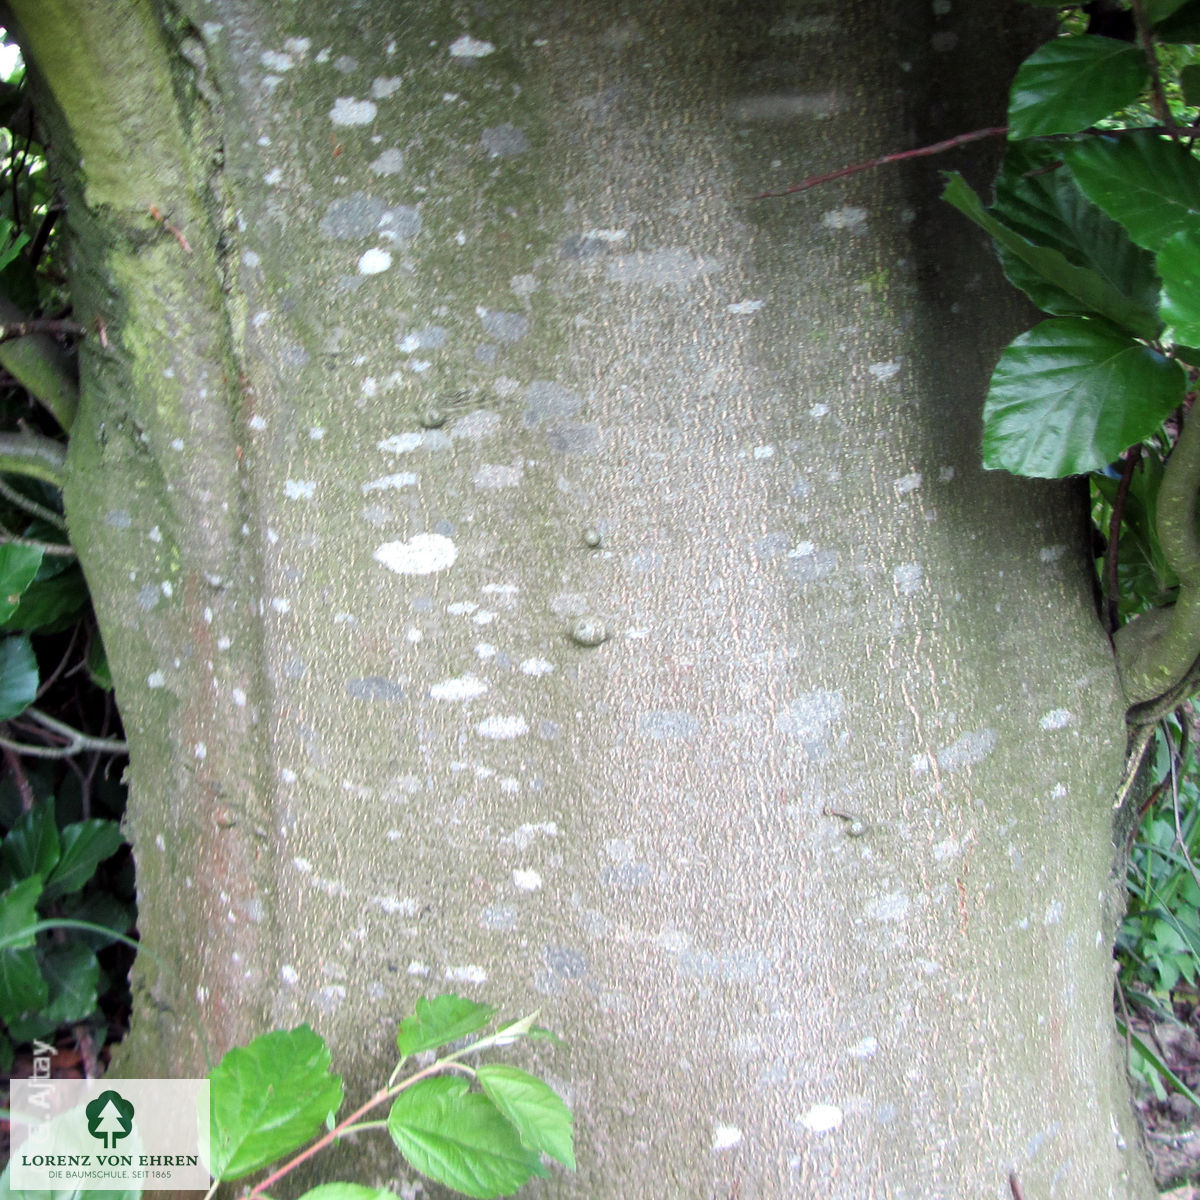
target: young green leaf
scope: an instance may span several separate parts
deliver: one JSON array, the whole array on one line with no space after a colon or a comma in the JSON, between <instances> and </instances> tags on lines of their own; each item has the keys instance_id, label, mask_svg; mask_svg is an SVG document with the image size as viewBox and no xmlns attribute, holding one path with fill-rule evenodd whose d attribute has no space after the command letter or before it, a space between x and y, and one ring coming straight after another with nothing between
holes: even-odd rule
<instances>
[{"instance_id":1,"label":"young green leaf","mask_svg":"<svg viewBox=\"0 0 1200 1200\"><path fill-rule=\"evenodd\" d=\"M441 994L431 1000L423 997L416 1001L415 1014L402 1020L397 1036L397 1044L400 1054L406 1057L428 1049L434 1049L485 1028L495 1016L496 1008L471 1001L453 994Z\"/></svg>"},{"instance_id":2,"label":"young green leaf","mask_svg":"<svg viewBox=\"0 0 1200 1200\"><path fill-rule=\"evenodd\" d=\"M477 1076L486 1094L500 1111L516 1128L525 1144L545 1154L571 1170L576 1169L572 1141L572 1114L564 1102L545 1082L517 1068L502 1064L487 1064L478 1067Z\"/></svg>"},{"instance_id":3,"label":"young green leaf","mask_svg":"<svg viewBox=\"0 0 1200 1200\"><path fill-rule=\"evenodd\" d=\"M20 714L35 699L39 681L37 660L28 637L24 636L14 636L0 640L0 721L8 720Z\"/></svg>"},{"instance_id":4,"label":"young green leaf","mask_svg":"<svg viewBox=\"0 0 1200 1200\"><path fill-rule=\"evenodd\" d=\"M1153 133L1133 133L1116 138L1098 137L1064 148L1063 157L1075 179L1088 198L1123 226L1137 244L1156 252L1168 238L1180 230L1196 227L1200 220L1200 163L1186 147Z\"/></svg>"},{"instance_id":5,"label":"young green leaf","mask_svg":"<svg viewBox=\"0 0 1200 1200\"><path fill-rule=\"evenodd\" d=\"M0 895L0 1019L12 1021L24 1013L38 1009L46 1000L48 993L47 984L40 971L35 944L36 934L31 930L37 921L36 907L42 891L41 876L34 875L13 886Z\"/></svg>"},{"instance_id":6,"label":"young green leaf","mask_svg":"<svg viewBox=\"0 0 1200 1200\"><path fill-rule=\"evenodd\" d=\"M230 1050L210 1075L211 1153L210 1171L216 1179L237 1179L290 1153L323 1132L326 1118L340 1107L343 1094L341 1077L329 1075L330 1055L324 1040L304 1024L290 1031L277 1031L255 1038L248 1046Z\"/></svg>"},{"instance_id":7,"label":"young green leaf","mask_svg":"<svg viewBox=\"0 0 1200 1200\"><path fill-rule=\"evenodd\" d=\"M0 621L7 620L17 608L21 595L31 584L41 565L44 551L39 547L27 546L15 543L0 544Z\"/></svg>"},{"instance_id":8,"label":"young green leaf","mask_svg":"<svg viewBox=\"0 0 1200 1200\"><path fill-rule=\"evenodd\" d=\"M1015 340L1005 351L993 375L984 410L984 466L990 469L1004 469L1023 476L1055 478L1103 469L1130 446L1150 435L1183 399L1186 381L1181 367L1102 321L1071 317L1045 321Z\"/></svg>"},{"instance_id":9,"label":"young green leaf","mask_svg":"<svg viewBox=\"0 0 1200 1200\"><path fill-rule=\"evenodd\" d=\"M1161 316L1168 326L1165 336L1169 341L1190 345L1200 345L1200 225L1195 229L1182 230L1165 241L1157 256L1157 263L1162 282Z\"/></svg>"},{"instance_id":10,"label":"young green leaf","mask_svg":"<svg viewBox=\"0 0 1200 1200\"><path fill-rule=\"evenodd\" d=\"M996 249L1007 278L1049 314L1067 316L1097 312L1143 336L1153 337L1158 329L1159 283L1152 254L1133 243L1124 229L1083 196L1071 173L1063 167L1056 148L1036 143L1011 143L995 185L995 201L987 213L1035 246L1056 250L1073 266L1094 272L1118 294L1129 308L1119 305L1110 294L1106 299L1094 293L1082 296L1045 275L999 241Z\"/></svg>"},{"instance_id":11,"label":"young green leaf","mask_svg":"<svg viewBox=\"0 0 1200 1200\"><path fill-rule=\"evenodd\" d=\"M481 1200L508 1195L532 1177L547 1175L537 1151L525 1145L513 1125L506 1119L486 1095L469 1092L465 1079L442 1076L425 1079L400 1093L388 1117L387 1127L398 1149L416 1170L445 1186Z\"/></svg>"},{"instance_id":12,"label":"young green leaf","mask_svg":"<svg viewBox=\"0 0 1200 1200\"><path fill-rule=\"evenodd\" d=\"M38 873L45 880L60 861L60 841L55 816L55 805L52 797L34 805L21 815L5 837L0 850L4 863L14 879L23 879Z\"/></svg>"},{"instance_id":13,"label":"young green leaf","mask_svg":"<svg viewBox=\"0 0 1200 1200\"><path fill-rule=\"evenodd\" d=\"M315 1187L303 1193L299 1200L399 1200L396 1194L386 1189L357 1184L340 1182L333 1182Z\"/></svg>"},{"instance_id":14,"label":"young green leaf","mask_svg":"<svg viewBox=\"0 0 1200 1200\"><path fill-rule=\"evenodd\" d=\"M1021 277L1026 283L1032 278L1036 285L1026 291L1035 302L1047 300L1074 313L1097 313L1140 337L1152 338L1157 335L1159 324L1155 315L1145 307L1141 299L1127 297L1095 270L1073 264L1058 248L1038 244L1014 231L986 211L977 195L959 174L951 172L944 175L947 181L942 198L984 229L1011 258L1019 260L1029 270ZM1014 283L1024 286L1016 277Z\"/></svg>"},{"instance_id":15,"label":"young green leaf","mask_svg":"<svg viewBox=\"0 0 1200 1200\"><path fill-rule=\"evenodd\" d=\"M1089 35L1058 38L1044 44L1021 64L1011 89L1008 116L1009 138L1017 139L1082 130L1133 101L1150 82L1146 58L1140 48L1116 39Z\"/></svg>"},{"instance_id":16,"label":"young green leaf","mask_svg":"<svg viewBox=\"0 0 1200 1200\"><path fill-rule=\"evenodd\" d=\"M91 878L99 864L117 851L124 843L118 824L114 820L92 819L68 825L61 832L61 849L57 864L46 877L45 896L49 898L69 894L81 887Z\"/></svg>"}]
</instances>

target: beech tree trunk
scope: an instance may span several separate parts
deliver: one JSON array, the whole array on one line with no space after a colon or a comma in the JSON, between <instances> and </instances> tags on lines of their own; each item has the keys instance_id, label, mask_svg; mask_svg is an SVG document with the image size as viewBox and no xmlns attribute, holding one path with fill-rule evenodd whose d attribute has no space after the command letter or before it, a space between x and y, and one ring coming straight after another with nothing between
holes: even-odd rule
<instances>
[{"instance_id":1,"label":"beech tree trunk","mask_svg":"<svg viewBox=\"0 0 1200 1200\"><path fill-rule=\"evenodd\" d=\"M579 1170L529 1186L531 1197L1001 1198L1013 1171L1029 1200L1151 1197L1112 1026L1110 948L1122 892L1113 867L1111 798L1123 765L1122 709L1110 652L1093 610L1081 491L981 472L978 412L990 367L1022 317L976 234L937 198L936 162L888 167L786 199L753 199L801 177L1001 121L1006 91L1037 14L1010 4L564 0L289 4L266 0L12 0L12 17L55 125L54 149L69 192L77 320L86 327L81 406L69 447L68 518L95 596L132 752L128 832L136 850L142 942L133 1028L119 1060L126 1075L199 1073L233 1042L308 1020L327 1038L355 1093L390 1069L395 1026L420 994L451 990L541 1017L568 1042L539 1061L576 1111ZM396 1158L382 1145L356 1150L357 1179L403 1184ZM986 161L974 150L945 161L986 184Z\"/></svg>"}]
</instances>

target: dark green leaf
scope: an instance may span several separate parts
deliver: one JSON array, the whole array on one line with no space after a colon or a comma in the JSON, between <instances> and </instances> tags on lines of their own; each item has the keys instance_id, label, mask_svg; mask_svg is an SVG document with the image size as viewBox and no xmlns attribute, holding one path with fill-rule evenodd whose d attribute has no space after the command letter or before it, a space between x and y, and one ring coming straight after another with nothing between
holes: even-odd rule
<instances>
[{"instance_id":1,"label":"dark green leaf","mask_svg":"<svg viewBox=\"0 0 1200 1200\"><path fill-rule=\"evenodd\" d=\"M1193 63L1185 66L1179 72L1179 84L1184 103L1192 107L1200 107L1200 64Z\"/></svg>"},{"instance_id":2,"label":"dark green leaf","mask_svg":"<svg viewBox=\"0 0 1200 1200\"><path fill-rule=\"evenodd\" d=\"M36 697L39 680L38 666L29 638L23 635L0 638L0 721L8 720L20 714Z\"/></svg>"},{"instance_id":3,"label":"dark green leaf","mask_svg":"<svg viewBox=\"0 0 1200 1200\"><path fill-rule=\"evenodd\" d=\"M94 950L100 949L116 940L116 935L126 933L134 925L134 910L132 905L124 902L108 892L97 889L69 899L62 904L62 914L65 918L89 923L99 928L94 933L73 928L72 936ZM111 931L111 936L106 936L104 931Z\"/></svg>"},{"instance_id":4,"label":"dark green leaf","mask_svg":"<svg viewBox=\"0 0 1200 1200\"><path fill-rule=\"evenodd\" d=\"M1057 38L1041 46L1021 64L1011 89L1008 117L1010 139L1080 131L1133 101L1146 86L1150 78L1144 52L1138 47L1115 39L1088 35Z\"/></svg>"},{"instance_id":5,"label":"dark green leaf","mask_svg":"<svg viewBox=\"0 0 1200 1200\"><path fill-rule=\"evenodd\" d=\"M441 994L431 1000L423 997L416 1000L415 1015L406 1018L401 1022L397 1036L397 1044L400 1054L406 1057L427 1049L433 1049L483 1029L488 1025L496 1013L496 1009L452 994Z\"/></svg>"},{"instance_id":6,"label":"dark green leaf","mask_svg":"<svg viewBox=\"0 0 1200 1200\"><path fill-rule=\"evenodd\" d=\"M16 611L21 596L33 581L41 565L44 551L40 548L13 543L0 544L0 621L6 620Z\"/></svg>"},{"instance_id":7,"label":"dark green leaf","mask_svg":"<svg viewBox=\"0 0 1200 1200\"><path fill-rule=\"evenodd\" d=\"M576 1169L572 1141L572 1114L560 1097L543 1081L514 1067L502 1064L486 1064L478 1068L477 1075L485 1093L500 1111L515 1127L526 1145L549 1156L571 1170Z\"/></svg>"},{"instance_id":8,"label":"dark green leaf","mask_svg":"<svg viewBox=\"0 0 1200 1200\"><path fill-rule=\"evenodd\" d=\"M104 645L100 635L96 634L93 638L89 647L87 658L87 668L90 679L96 686L106 691L113 691L113 681Z\"/></svg>"},{"instance_id":9,"label":"dark green leaf","mask_svg":"<svg viewBox=\"0 0 1200 1200\"><path fill-rule=\"evenodd\" d=\"M211 1154L210 1169L216 1179L237 1179L292 1152L323 1132L326 1118L341 1106L343 1091L340 1077L329 1075L330 1055L324 1041L305 1024L290 1031L275 1031L255 1039L248 1047L231 1049L210 1076Z\"/></svg>"},{"instance_id":10,"label":"dark green leaf","mask_svg":"<svg viewBox=\"0 0 1200 1200\"><path fill-rule=\"evenodd\" d=\"M1144 0L1143 7L1145 18L1151 26L1166 19L1183 6L1194 2L1194 0Z\"/></svg>"},{"instance_id":11,"label":"dark green leaf","mask_svg":"<svg viewBox=\"0 0 1200 1200\"><path fill-rule=\"evenodd\" d=\"M1161 316L1168 327L1165 334L1166 340L1187 344L1200 344L1200 223L1197 228L1184 230L1173 235L1164 242L1157 256L1157 263L1162 282Z\"/></svg>"},{"instance_id":12,"label":"dark green leaf","mask_svg":"<svg viewBox=\"0 0 1200 1200\"><path fill-rule=\"evenodd\" d=\"M50 797L23 813L4 839L0 852L13 878L23 879L36 874L46 879L60 860L60 840L55 818L54 799Z\"/></svg>"},{"instance_id":13,"label":"dark green leaf","mask_svg":"<svg viewBox=\"0 0 1200 1200\"><path fill-rule=\"evenodd\" d=\"M1191 43L1200 42L1200 0L1185 0L1182 4L1175 6L1175 11L1169 16L1156 22L1151 18L1156 39L1166 43Z\"/></svg>"},{"instance_id":14,"label":"dark green leaf","mask_svg":"<svg viewBox=\"0 0 1200 1200\"><path fill-rule=\"evenodd\" d=\"M99 966L95 956L89 948L76 940L60 945L53 945L40 955L42 973L48 984L48 996L38 1015L51 1023L54 1027L83 1020L94 1011L97 1001L96 991L99 977Z\"/></svg>"},{"instance_id":15,"label":"dark green leaf","mask_svg":"<svg viewBox=\"0 0 1200 1200\"><path fill-rule=\"evenodd\" d=\"M92 877L98 864L114 854L124 843L118 824L110 820L93 819L68 825L62 830L60 855L57 867L46 877L46 896L50 898L71 893L81 887Z\"/></svg>"},{"instance_id":16,"label":"dark green leaf","mask_svg":"<svg viewBox=\"0 0 1200 1200\"><path fill-rule=\"evenodd\" d=\"M1141 336L1153 337L1158 331L1158 286L1152 254L1134 244L1124 229L1089 201L1078 188L1070 171L1061 166L1056 149L1033 143L1011 144L996 182L995 201L988 213L1033 245L1058 251L1071 265L1097 274L1124 303L1092 291L1084 294L1075 280L1055 281L1018 254L998 241L997 250L1008 279L1045 311L1055 315L1079 315L1097 311Z\"/></svg>"},{"instance_id":17,"label":"dark green leaf","mask_svg":"<svg viewBox=\"0 0 1200 1200\"><path fill-rule=\"evenodd\" d=\"M400 1200L394 1193L386 1189L350 1183L333 1182L317 1186L302 1194L299 1200Z\"/></svg>"},{"instance_id":18,"label":"dark green leaf","mask_svg":"<svg viewBox=\"0 0 1200 1200\"><path fill-rule=\"evenodd\" d=\"M440 1184L481 1200L510 1194L535 1175L546 1175L539 1153L523 1144L516 1130L485 1095L469 1092L465 1080L438 1076L421 1081L402 1092L393 1105L386 1124L400 1152L419 1171Z\"/></svg>"},{"instance_id":19,"label":"dark green leaf","mask_svg":"<svg viewBox=\"0 0 1200 1200\"><path fill-rule=\"evenodd\" d=\"M1143 308L1139 301L1127 298L1095 270L1075 265L1057 248L1038 245L1017 233L985 211L979 198L958 173L947 173L943 198L986 231L1013 258L1020 260L1028 269L1026 279L1031 276L1046 285L1033 298L1073 298L1075 312L1084 311L1096 313L1142 337L1154 337L1158 330L1158 320Z\"/></svg>"},{"instance_id":20,"label":"dark green leaf","mask_svg":"<svg viewBox=\"0 0 1200 1200\"><path fill-rule=\"evenodd\" d=\"M1064 148L1063 156L1074 177L1088 198L1124 227L1137 244L1156 252L1173 233L1196 226L1200 217L1200 163L1185 147L1152 133L1137 133L1117 137L1096 137Z\"/></svg>"},{"instance_id":21,"label":"dark green leaf","mask_svg":"<svg viewBox=\"0 0 1200 1200\"><path fill-rule=\"evenodd\" d=\"M89 599L85 581L77 564L70 563L68 568L47 576L48 560L44 560L38 577L25 591L15 612L6 620L0 621L0 629L13 631L52 632L69 626L88 605Z\"/></svg>"},{"instance_id":22,"label":"dark green leaf","mask_svg":"<svg viewBox=\"0 0 1200 1200\"><path fill-rule=\"evenodd\" d=\"M984 410L984 466L1026 476L1055 478L1102 469L1130 446L1150 435L1167 415L1182 402L1186 384L1183 369L1104 322L1078 318L1063 318L1043 322L1006 349L993 375Z\"/></svg>"}]
</instances>

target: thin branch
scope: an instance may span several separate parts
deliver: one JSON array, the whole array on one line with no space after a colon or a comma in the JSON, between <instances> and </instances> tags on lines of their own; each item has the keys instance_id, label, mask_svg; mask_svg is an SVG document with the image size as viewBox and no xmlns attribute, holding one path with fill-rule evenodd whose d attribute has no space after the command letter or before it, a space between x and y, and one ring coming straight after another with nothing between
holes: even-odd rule
<instances>
[{"instance_id":1,"label":"thin branch","mask_svg":"<svg viewBox=\"0 0 1200 1200\"><path fill-rule=\"evenodd\" d=\"M0 478L0 495L14 505L31 515L65 532L67 528L65 519L57 512L25 496Z\"/></svg>"},{"instance_id":2,"label":"thin branch","mask_svg":"<svg viewBox=\"0 0 1200 1200\"><path fill-rule=\"evenodd\" d=\"M45 554L63 557L77 557L73 546L20 537L12 534L0 527L0 544L10 544L42 549Z\"/></svg>"},{"instance_id":3,"label":"thin branch","mask_svg":"<svg viewBox=\"0 0 1200 1200\"><path fill-rule=\"evenodd\" d=\"M86 330L76 322L62 318L34 318L0 325L0 342L39 334L60 335L79 337L85 336Z\"/></svg>"},{"instance_id":4,"label":"thin branch","mask_svg":"<svg viewBox=\"0 0 1200 1200\"><path fill-rule=\"evenodd\" d=\"M45 758L66 758L85 750L119 754L128 754L127 742L119 739L101 738L89 736L59 721L38 709L31 706L23 710L21 716L27 716L51 732L67 739L67 744L59 747L41 746L24 743L18 743L0 736L0 747L10 749L16 753Z\"/></svg>"},{"instance_id":5,"label":"thin branch","mask_svg":"<svg viewBox=\"0 0 1200 1200\"><path fill-rule=\"evenodd\" d=\"M757 200L780 197L803 191L828 182L892 163L914 158L936 155L975 141L1006 135L1008 131L1006 125L977 130L919 148L893 153L830 172L813 176L781 190L767 191L751 198Z\"/></svg>"},{"instance_id":6,"label":"thin branch","mask_svg":"<svg viewBox=\"0 0 1200 1200\"><path fill-rule=\"evenodd\" d=\"M1165 125L1173 128L1173 116L1166 99L1153 38L1144 9L1144 0L1131 0L1131 6L1138 35L1138 39L1146 58L1151 81L1151 101L1157 119Z\"/></svg>"}]
</instances>

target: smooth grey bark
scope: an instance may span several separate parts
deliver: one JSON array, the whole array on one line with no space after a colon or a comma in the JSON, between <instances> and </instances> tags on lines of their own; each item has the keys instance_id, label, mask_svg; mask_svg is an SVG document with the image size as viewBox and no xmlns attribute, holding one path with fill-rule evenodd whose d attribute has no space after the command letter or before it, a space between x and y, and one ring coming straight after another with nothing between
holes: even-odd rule
<instances>
[{"instance_id":1,"label":"smooth grey bark","mask_svg":"<svg viewBox=\"0 0 1200 1200\"><path fill-rule=\"evenodd\" d=\"M133 753L131 810L145 947L126 1073L184 1072L270 1024L314 1023L359 1091L388 1064L395 1024L419 994L449 989L542 1015L570 1044L540 1061L576 1110L580 1171L529 1187L540 1197L1000 1197L1013 1170L1029 1197L1149 1197L1112 1027L1110 949L1115 918L1110 799L1122 766L1123 730L1114 666L1092 609L1079 493L981 472L978 407L993 358L1019 317L977 237L936 200L929 164L863 176L784 202L750 198L798 177L993 122L1021 51L1021 15L1004 5L679 3L297 4L210 0L174 10L50 0L14 6L30 56L63 115L58 150L75 175L79 320L104 320L108 346L90 339L70 458L69 513L102 619ZM384 1182L397 1171L389 1155L361 1150L357 1169Z\"/></svg>"}]
</instances>

